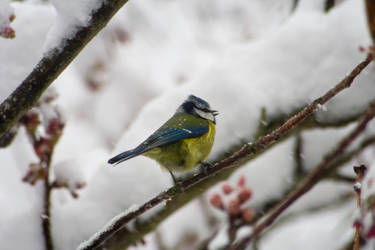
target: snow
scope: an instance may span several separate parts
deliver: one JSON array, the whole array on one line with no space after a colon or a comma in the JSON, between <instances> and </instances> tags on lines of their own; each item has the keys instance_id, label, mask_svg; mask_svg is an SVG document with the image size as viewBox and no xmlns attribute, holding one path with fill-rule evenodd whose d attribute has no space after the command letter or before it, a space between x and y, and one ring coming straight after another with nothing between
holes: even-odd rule
<instances>
[{"instance_id":1,"label":"snow","mask_svg":"<svg viewBox=\"0 0 375 250\"><path fill-rule=\"evenodd\" d=\"M79 245L77 250L83 249L91 245L93 241L97 240L99 236L108 231L113 230L113 228L115 224L118 220L126 215L135 211L139 208L138 205L134 204L127 209L121 213L112 218L102 229L102 230L97 231L89 240L83 242Z\"/></svg>"},{"instance_id":2,"label":"snow","mask_svg":"<svg viewBox=\"0 0 375 250\"><path fill-rule=\"evenodd\" d=\"M51 0L51 4L53 5L56 10L57 14L54 25L49 32L46 40L44 46L45 55L47 55L52 51L56 49L59 50L64 46L64 42L68 39L72 37L79 28L88 26L90 23L92 13L96 10L101 6L102 1L98 0L83 0L79 1L69 0L63 1L55 0Z\"/></svg>"},{"instance_id":3,"label":"snow","mask_svg":"<svg viewBox=\"0 0 375 250\"><path fill-rule=\"evenodd\" d=\"M318 104L317 106L319 110L326 111L327 111L327 107L324 105Z\"/></svg>"},{"instance_id":4,"label":"snow","mask_svg":"<svg viewBox=\"0 0 375 250\"><path fill-rule=\"evenodd\" d=\"M236 238L235 242L239 242L245 238L252 234L253 230L253 227L249 226L243 226L237 231Z\"/></svg>"},{"instance_id":5,"label":"snow","mask_svg":"<svg viewBox=\"0 0 375 250\"><path fill-rule=\"evenodd\" d=\"M208 226L208 220L202 210L202 203L197 200L193 201L179 210L171 217L166 219L158 228L160 234L162 235L164 244L169 248L173 249L180 244L183 239L191 237L197 238L199 242L200 241L205 239L210 236L211 232ZM191 242L188 246L193 247L198 247ZM178 230L170 230L174 228L174 229L181 228Z\"/></svg>"},{"instance_id":6,"label":"snow","mask_svg":"<svg viewBox=\"0 0 375 250\"><path fill-rule=\"evenodd\" d=\"M0 39L2 39L1 37L9 38L7 35L7 31L9 31L10 27L10 23L12 19L13 17L14 19L14 10L10 5L10 4L9 0L0 0Z\"/></svg>"},{"instance_id":7,"label":"snow","mask_svg":"<svg viewBox=\"0 0 375 250\"><path fill-rule=\"evenodd\" d=\"M259 249L265 250L274 249L304 249L308 250L319 249L339 249L352 241L354 235L354 231L351 226L350 216L348 216L353 208L350 204L339 209L335 209L298 216L292 219L292 222L284 226L280 225L266 233L259 242Z\"/></svg>"},{"instance_id":8,"label":"snow","mask_svg":"<svg viewBox=\"0 0 375 250\"><path fill-rule=\"evenodd\" d=\"M36 225L40 225L41 219L40 212L42 207L35 204L40 203L41 205L41 199L39 199L34 195L28 198L27 201L34 204L30 210L30 205L23 208L24 211L15 215L16 216L9 217L2 215L2 223L0 227L1 232L0 236L1 244L1 249L3 250L24 249L30 247L30 249L44 249L44 240L41 229ZM42 190L39 186L37 190ZM22 235L22 240L20 240L20 235ZM14 209L16 204L13 204ZM33 188L34 193L35 192L35 188ZM36 198L36 200L32 199Z\"/></svg>"},{"instance_id":9,"label":"snow","mask_svg":"<svg viewBox=\"0 0 375 250\"><path fill-rule=\"evenodd\" d=\"M353 190L352 185L348 185L344 183L336 182L329 180L324 180L315 186L311 191L307 193L299 199L286 211L284 215L296 213L312 208L312 209L331 205L333 206L334 201L350 194L354 194ZM353 205L355 202L353 199Z\"/></svg>"},{"instance_id":10,"label":"snow","mask_svg":"<svg viewBox=\"0 0 375 250\"><path fill-rule=\"evenodd\" d=\"M324 155L328 152L334 149L334 148L341 139L351 131L354 129L355 124L350 124L350 125L339 128L314 129L312 130L302 132L303 148L304 162L305 166L303 167L307 170L310 170L316 166L321 160ZM350 173L353 173L352 168Z\"/></svg>"},{"instance_id":11,"label":"snow","mask_svg":"<svg viewBox=\"0 0 375 250\"><path fill-rule=\"evenodd\" d=\"M269 199L278 199L283 193L293 182L293 157L286 157L292 150L293 144L292 139L283 143L277 147L270 150L265 153L264 157L260 157L236 171L227 181L235 186L240 176L244 176L248 185L252 190L252 196L250 201L246 203L256 207L262 204ZM219 191L220 187L218 186L209 191L209 195ZM268 188L264 188L265 185ZM229 195L228 198L232 198ZM273 173L277 172L277 174Z\"/></svg>"},{"instance_id":12,"label":"snow","mask_svg":"<svg viewBox=\"0 0 375 250\"><path fill-rule=\"evenodd\" d=\"M3 62L0 68L1 81L0 88L0 99L3 100L18 86L31 71L40 59L43 52L42 46L52 22L55 13L52 7L48 5L15 2L10 5L14 10L16 17L12 24L17 33L15 39L4 39L0 38L0 61Z\"/></svg>"},{"instance_id":13,"label":"snow","mask_svg":"<svg viewBox=\"0 0 375 250\"><path fill-rule=\"evenodd\" d=\"M208 249L210 250L214 250L223 249L229 242L229 237L227 233L228 229L228 227L229 226L225 225L221 227L220 228L220 229L216 236L210 243L208 246Z\"/></svg>"},{"instance_id":14,"label":"snow","mask_svg":"<svg viewBox=\"0 0 375 250\"><path fill-rule=\"evenodd\" d=\"M53 155L51 179L66 182L72 189L78 183L86 183L85 187L78 191L79 199L73 199L65 189L53 190L51 218L53 236L56 250L73 249L107 225L112 218L125 211L134 204L141 204L172 185L171 177L153 161L143 157L137 157L110 169L105 161L115 154L134 147L146 138L170 117L190 93L207 100L212 108L218 110L215 145L208 160L214 159L241 141L250 142L254 141L264 107L266 116L261 123L268 123L274 118L291 113L320 96L343 78L365 55L358 52L358 47L370 44L362 2L353 0L342 1L328 13L323 12L323 1L300 0L298 8L291 14L292 1L193 0L187 1L138 0L129 2L53 84L58 95L56 102L65 116L66 126ZM98 7L99 0L52 2L30 1L10 3L17 17L11 25L17 32L15 39L0 39L0 80L0 99L6 98L28 74L41 57L74 33L79 26L88 26L91 11ZM37 160L22 128L13 144L0 152L3 170L0 176L0 209L6 226L0 225L0 249L43 249L43 240L40 230L40 218L42 190L40 183L33 187L21 182L29 164ZM350 240L346 233L352 230L348 219L343 227L335 227L336 223L350 213L351 208L345 207L297 218L290 224L281 225L261 242L262 249L303 249L311 241L311 249L334 249L338 244ZM226 181L235 182L243 174L254 195L247 205L259 209L266 201L279 198L294 182L293 171L294 161L293 156L294 138L283 142L238 170ZM352 87L344 91L315 112L320 120L331 121L351 116L363 110L375 94L373 69L371 65L355 81ZM213 231L208 227L201 207L193 202L163 222L159 228L167 245L172 248L187 232L198 231L199 241L208 238ZM337 141L351 129L350 125L344 128L308 131L301 134L305 142L304 155L306 170L310 170ZM292 207L289 213L298 212L328 202L341 194L352 191L352 185L340 184L327 181L317 186ZM155 235L146 236L148 247L155 246ZM211 243L221 245L226 239L224 234ZM93 78L97 79L98 89L87 87ZM284 238L305 230L302 237ZM4 9L0 8L0 19L7 15ZM225 216L217 215L219 222L224 223ZM368 153L366 159L373 160L375 156ZM214 192L220 187L214 187L208 193ZM153 214L153 209L143 219ZM342 235L339 228L345 228ZM193 215L199 222L192 220Z\"/></svg>"},{"instance_id":15,"label":"snow","mask_svg":"<svg viewBox=\"0 0 375 250\"><path fill-rule=\"evenodd\" d=\"M103 159L100 161L105 161L107 157L107 153L102 150L98 150L92 151L77 157L72 158L59 161L55 161L53 170L54 172L54 176L59 183L64 183L68 184L69 189L73 190L76 189L77 185L84 185L90 177L93 172L97 170L93 167L99 159Z\"/></svg>"},{"instance_id":16,"label":"snow","mask_svg":"<svg viewBox=\"0 0 375 250\"><path fill-rule=\"evenodd\" d=\"M361 183L360 182L356 182L353 186L354 190L357 191L361 189Z\"/></svg>"},{"instance_id":17,"label":"snow","mask_svg":"<svg viewBox=\"0 0 375 250\"><path fill-rule=\"evenodd\" d=\"M375 164L370 164L372 165L367 166L367 172L364 179L363 179L362 183L364 183L361 193L362 199L366 200L367 199L371 197L375 191L375 185L372 184L375 176Z\"/></svg>"}]
</instances>

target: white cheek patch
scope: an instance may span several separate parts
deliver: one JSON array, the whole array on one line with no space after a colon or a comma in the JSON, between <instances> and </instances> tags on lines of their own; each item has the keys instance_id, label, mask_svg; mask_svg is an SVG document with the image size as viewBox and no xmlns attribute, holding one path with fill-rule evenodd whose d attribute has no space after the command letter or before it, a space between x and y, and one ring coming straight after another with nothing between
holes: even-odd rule
<instances>
[{"instance_id":1,"label":"white cheek patch","mask_svg":"<svg viewBox=\"0 0 375 250\"><path fill-rule=\"evenodd\" d=\"M201 110L194 108L194 111L201 117L205 119L209 120L213 122L215 122L215 118L213 114L210 112L205 112Z\"/></svg>"}]
</instances>

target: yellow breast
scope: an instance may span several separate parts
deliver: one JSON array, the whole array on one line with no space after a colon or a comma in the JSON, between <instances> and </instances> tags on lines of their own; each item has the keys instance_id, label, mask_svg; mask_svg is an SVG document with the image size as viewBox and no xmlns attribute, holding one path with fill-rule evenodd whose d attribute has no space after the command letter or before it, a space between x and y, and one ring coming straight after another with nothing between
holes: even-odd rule
<instances>
[{"instance_id":1,"label":"yellow breast","mask_svg":"<svg viewBox=\"0 0 375 250\"><path fill-rule=\"evenodd\" d=\"M153 159L157 161L161 166L172 171L184 171L192 169L207 158L212 148L214 142L215 134L215 124L209 121L207 121L209 125L209 129L207 133L199 137L184 139L170 144L155 148L143 154L143 155Z\"/></svg>"},{"instance_id":2,"label":"yellow breast","mask_svg":"<svg viewBox=\"0 0 375 250\"><path fill-rule=\"evenodd\" d=\"M185 166L183 166L187 169L191 169L195 167L201 162L205 160L208 156L211 150L214 143L215 133L216 132L215 128L215 124L210 121L208 121L209 125L209 129L207 133L200 137L192 138L183 140L183 147L186 147L186 151L188 152L185 159Z\"/></svg>"}]
</instances>

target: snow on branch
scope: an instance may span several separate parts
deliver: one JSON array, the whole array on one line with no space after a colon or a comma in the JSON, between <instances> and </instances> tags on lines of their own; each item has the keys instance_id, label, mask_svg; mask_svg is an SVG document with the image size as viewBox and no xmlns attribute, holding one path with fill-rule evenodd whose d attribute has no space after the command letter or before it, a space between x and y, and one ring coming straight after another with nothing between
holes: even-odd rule
<instances>
[{"instance_id":1,"label":"snow on branch","mask_svg":"<svg viewBox=\"0 0 375 250\"><path fill-rule=\"evenodd\" d=\"M42 94L49 86L72 61L85 46L109 21L112 17L128 0L102 0L98 8L92 11L90 20L88 25L83 25L77 28L72 36L62 39L59 45L47 53L38 63L33 70L11 95L0 104L0 138L14 125L25 112L35 105Z\"/></svg>"},{"instance_id":2,"label":"snow on branch","mask_svg":"<svg viewBox=\"0 0 375 250\"><path fill-rule=\"evenodd\" d=\"M216 163L205 171L188 179L173 187L161 193L144 204L140 206L135 210L117 217L117 221L111 223L111 227L107 230L103 230L103 233L96 234L94 239L88 241L79 250L90 250L95 249L101 246L117 232L122 229L131 221L164 201L168 201L167 205L177 199L179 200L179 206L181 206L201 193L202 187L196 193L196 188L201 185L205 186L210 180L209 178L214 176L224 170L234 169L246 161L251 156L257 155L281 139L287 136L295 127L303 122L306 118L310 116L322 105L323 105L343 90L350 87L355 79L367 65L369 65L373 59L373 54L369 53L364 61L360 63L340 82L333 88L307 106L289 119L281 126L273 131L269 134L259 138L255 143L247 143L240 149L232 154L228 157ZM138 237L141 230L137 227ZM158 224L153 221L154 226ZM161 216L158 212L156 216Z\"/></svg>"}]
</instances>

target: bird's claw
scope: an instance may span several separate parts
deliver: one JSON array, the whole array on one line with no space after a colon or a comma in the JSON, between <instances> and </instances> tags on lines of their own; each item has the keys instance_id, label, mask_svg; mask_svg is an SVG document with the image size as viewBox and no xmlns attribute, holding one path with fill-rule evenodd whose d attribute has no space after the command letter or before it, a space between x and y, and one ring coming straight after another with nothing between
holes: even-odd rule
<instances>
[{"instance_id":1,"label":"bird's claw","mask_svg":"<svg viewBox=\"0 0 375 250\"><path fill-rule=\"evenodd\" d=\"M208 171L212 166L213 165L207 162L200 162L200 166L201 172L202 173L205 175L207 175Z\"/></svg>"}]
</instances>

